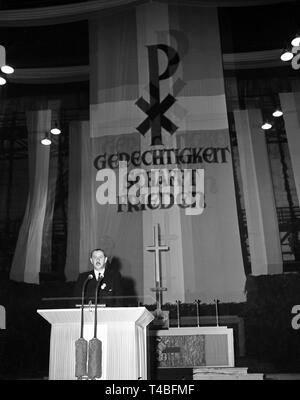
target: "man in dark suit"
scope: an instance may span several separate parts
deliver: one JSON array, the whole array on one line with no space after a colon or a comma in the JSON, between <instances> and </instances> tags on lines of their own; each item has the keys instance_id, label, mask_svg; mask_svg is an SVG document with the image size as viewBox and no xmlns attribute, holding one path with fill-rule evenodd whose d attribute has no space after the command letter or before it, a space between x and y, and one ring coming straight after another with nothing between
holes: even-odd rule
<instances>
[{"instance_id":1,"label":"man in dark suit","mask_svg":"<svg viewBox=\"0 0 300 400\"><path fill-rule=\"evenodd\" d=\"M85 303L92 301L93 305L95 302L95 292L98 281L100 280L98 291L98 305L104 304L108 307L118 306L122 307L122 280L120 272L113 269L109 262L104 250L100 249L94 249L91 253L90 259L93 269L89 271L80 274L74 288L74 297L78 298L77 304L81 303L81 298L83 285L88 276L93 275L92 279L88 280L85 290Z\"/></svg>"}]
</instances>

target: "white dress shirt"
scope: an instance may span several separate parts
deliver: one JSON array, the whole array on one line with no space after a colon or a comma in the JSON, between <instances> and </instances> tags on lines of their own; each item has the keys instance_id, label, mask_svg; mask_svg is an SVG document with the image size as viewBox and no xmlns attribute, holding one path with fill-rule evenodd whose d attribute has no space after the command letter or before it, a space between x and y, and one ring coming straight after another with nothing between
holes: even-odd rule
<instances>
[{"instance_id":1,"label":"white dress shirt","mask_svg":"<svg viewBox=\"0 0 300 400\"><path fill-rule=\"evenodd\" d=\"M101 271L94 270L94 273L97 281L100 279L98 278L103 278L104 276L104 270L100 272Z\"/></svg>"}]
</instances>

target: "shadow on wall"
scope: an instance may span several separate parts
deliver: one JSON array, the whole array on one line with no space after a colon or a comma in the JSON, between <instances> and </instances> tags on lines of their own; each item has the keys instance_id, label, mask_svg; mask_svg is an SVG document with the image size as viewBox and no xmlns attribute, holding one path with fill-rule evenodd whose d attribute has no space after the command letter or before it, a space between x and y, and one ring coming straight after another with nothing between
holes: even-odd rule
<instances>
[{"instance_id":1,"label":"shadow on wall","mask_svg":"<svg viewBox=\"0 0 300 400\"><path fill-rule=\"evenodd\" d=\"M39 285L21 283L7 280L9 281L1 282L1 293L4 286L5 288L6 296L4 300L7 313L7 327L2 350L1 352L3 357L0 364L0 373L2 377L9 379L40 377L48 375L49 355L50 329L50 325L37 314L38 309L43 295L43 288Z\"/></svg>"},{"instance_id":2,"label":"shadow on wall","mask_svg":"<svg viewBox=\"0 0 300 400\"><path fill-rule=\"evenodd\" d=\"M113 257L111 261L111 267L116 270L120 272L122 277L122 294L124 298L124 302L123 304L128 307L130 306L134 307L138 306L138 296L136 290L136 283L134 279L130 277L124 276L122 273L122 264L121 260L117 257Z\"/></svg>"}]
</instances>

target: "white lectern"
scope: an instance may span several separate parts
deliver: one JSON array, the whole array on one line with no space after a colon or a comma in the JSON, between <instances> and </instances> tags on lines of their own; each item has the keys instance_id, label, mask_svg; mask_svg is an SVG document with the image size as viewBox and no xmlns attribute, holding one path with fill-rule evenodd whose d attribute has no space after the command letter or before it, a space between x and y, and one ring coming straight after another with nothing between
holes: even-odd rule
<instances>
[{"instance_id":1,"label":"white lectern","mask_svg":"<svg viewBox=\"0 0 300 400\"><path fill-rule=\"evenodd\" d=\"M97 308L97 336L102 342L102 375L101 379L113 380L128 380L147 379L147 326L154 318L152 314L144 307L128 307L124 308ZM81 308L75 309L50 309L38 310L36 311L51 324L49 375L50 380L75 380L75 341L79 338L80 334ZM93 336L94 330L94 320L95 312L94 308L85 308L84 313L84 330L83 335L86 340L90 340Z\"/></svg>"}]
</instances>

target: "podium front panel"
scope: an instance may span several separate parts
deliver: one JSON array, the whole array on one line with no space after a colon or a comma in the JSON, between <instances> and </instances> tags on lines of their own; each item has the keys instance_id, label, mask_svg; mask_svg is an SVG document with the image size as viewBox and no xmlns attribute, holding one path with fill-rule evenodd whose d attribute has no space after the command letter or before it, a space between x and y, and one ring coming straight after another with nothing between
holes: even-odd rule
<instances>
[{"instance_id":1,"label":"podium front panel","mask_svg":"<svg viewBox=\"0 0 300 400\"><path fill-rule=\"evenodd\" d=\"M128 380L147 379L147 326L153 318L152 314L143 307L129 307L127 308L112 308L98 309L97 316L97 336L102 342L102 379ZM38 310L38 313L44 317L51 325L49 379L62 380L75 380L75 343L80 335L80 323L81 309L58 309L56 310ZM84 331L83 336L88 341L93 337L94 331L94 309L85 308L84 313Z\"/></svg>"},{"instance_id":2,"label":"podium front panel","mask_svg":"<svg viewBox=\"0 0 300 400\"><path fill-rule=\"evenodd\" d=\"M49 380L72 380L76 379L75 374L75 342L80 335L80 326L77 324L70 324L66 325L62 324L53 324L51 331L50 353L49 372ZM97 337L102 343L102 377L99 379L107 379L107 326L104 324L97 324ZM93 338L94 334L94 328L92 324L85 325L84 333L84 337L87 341Z\"/></svg>"}]
</instances>

